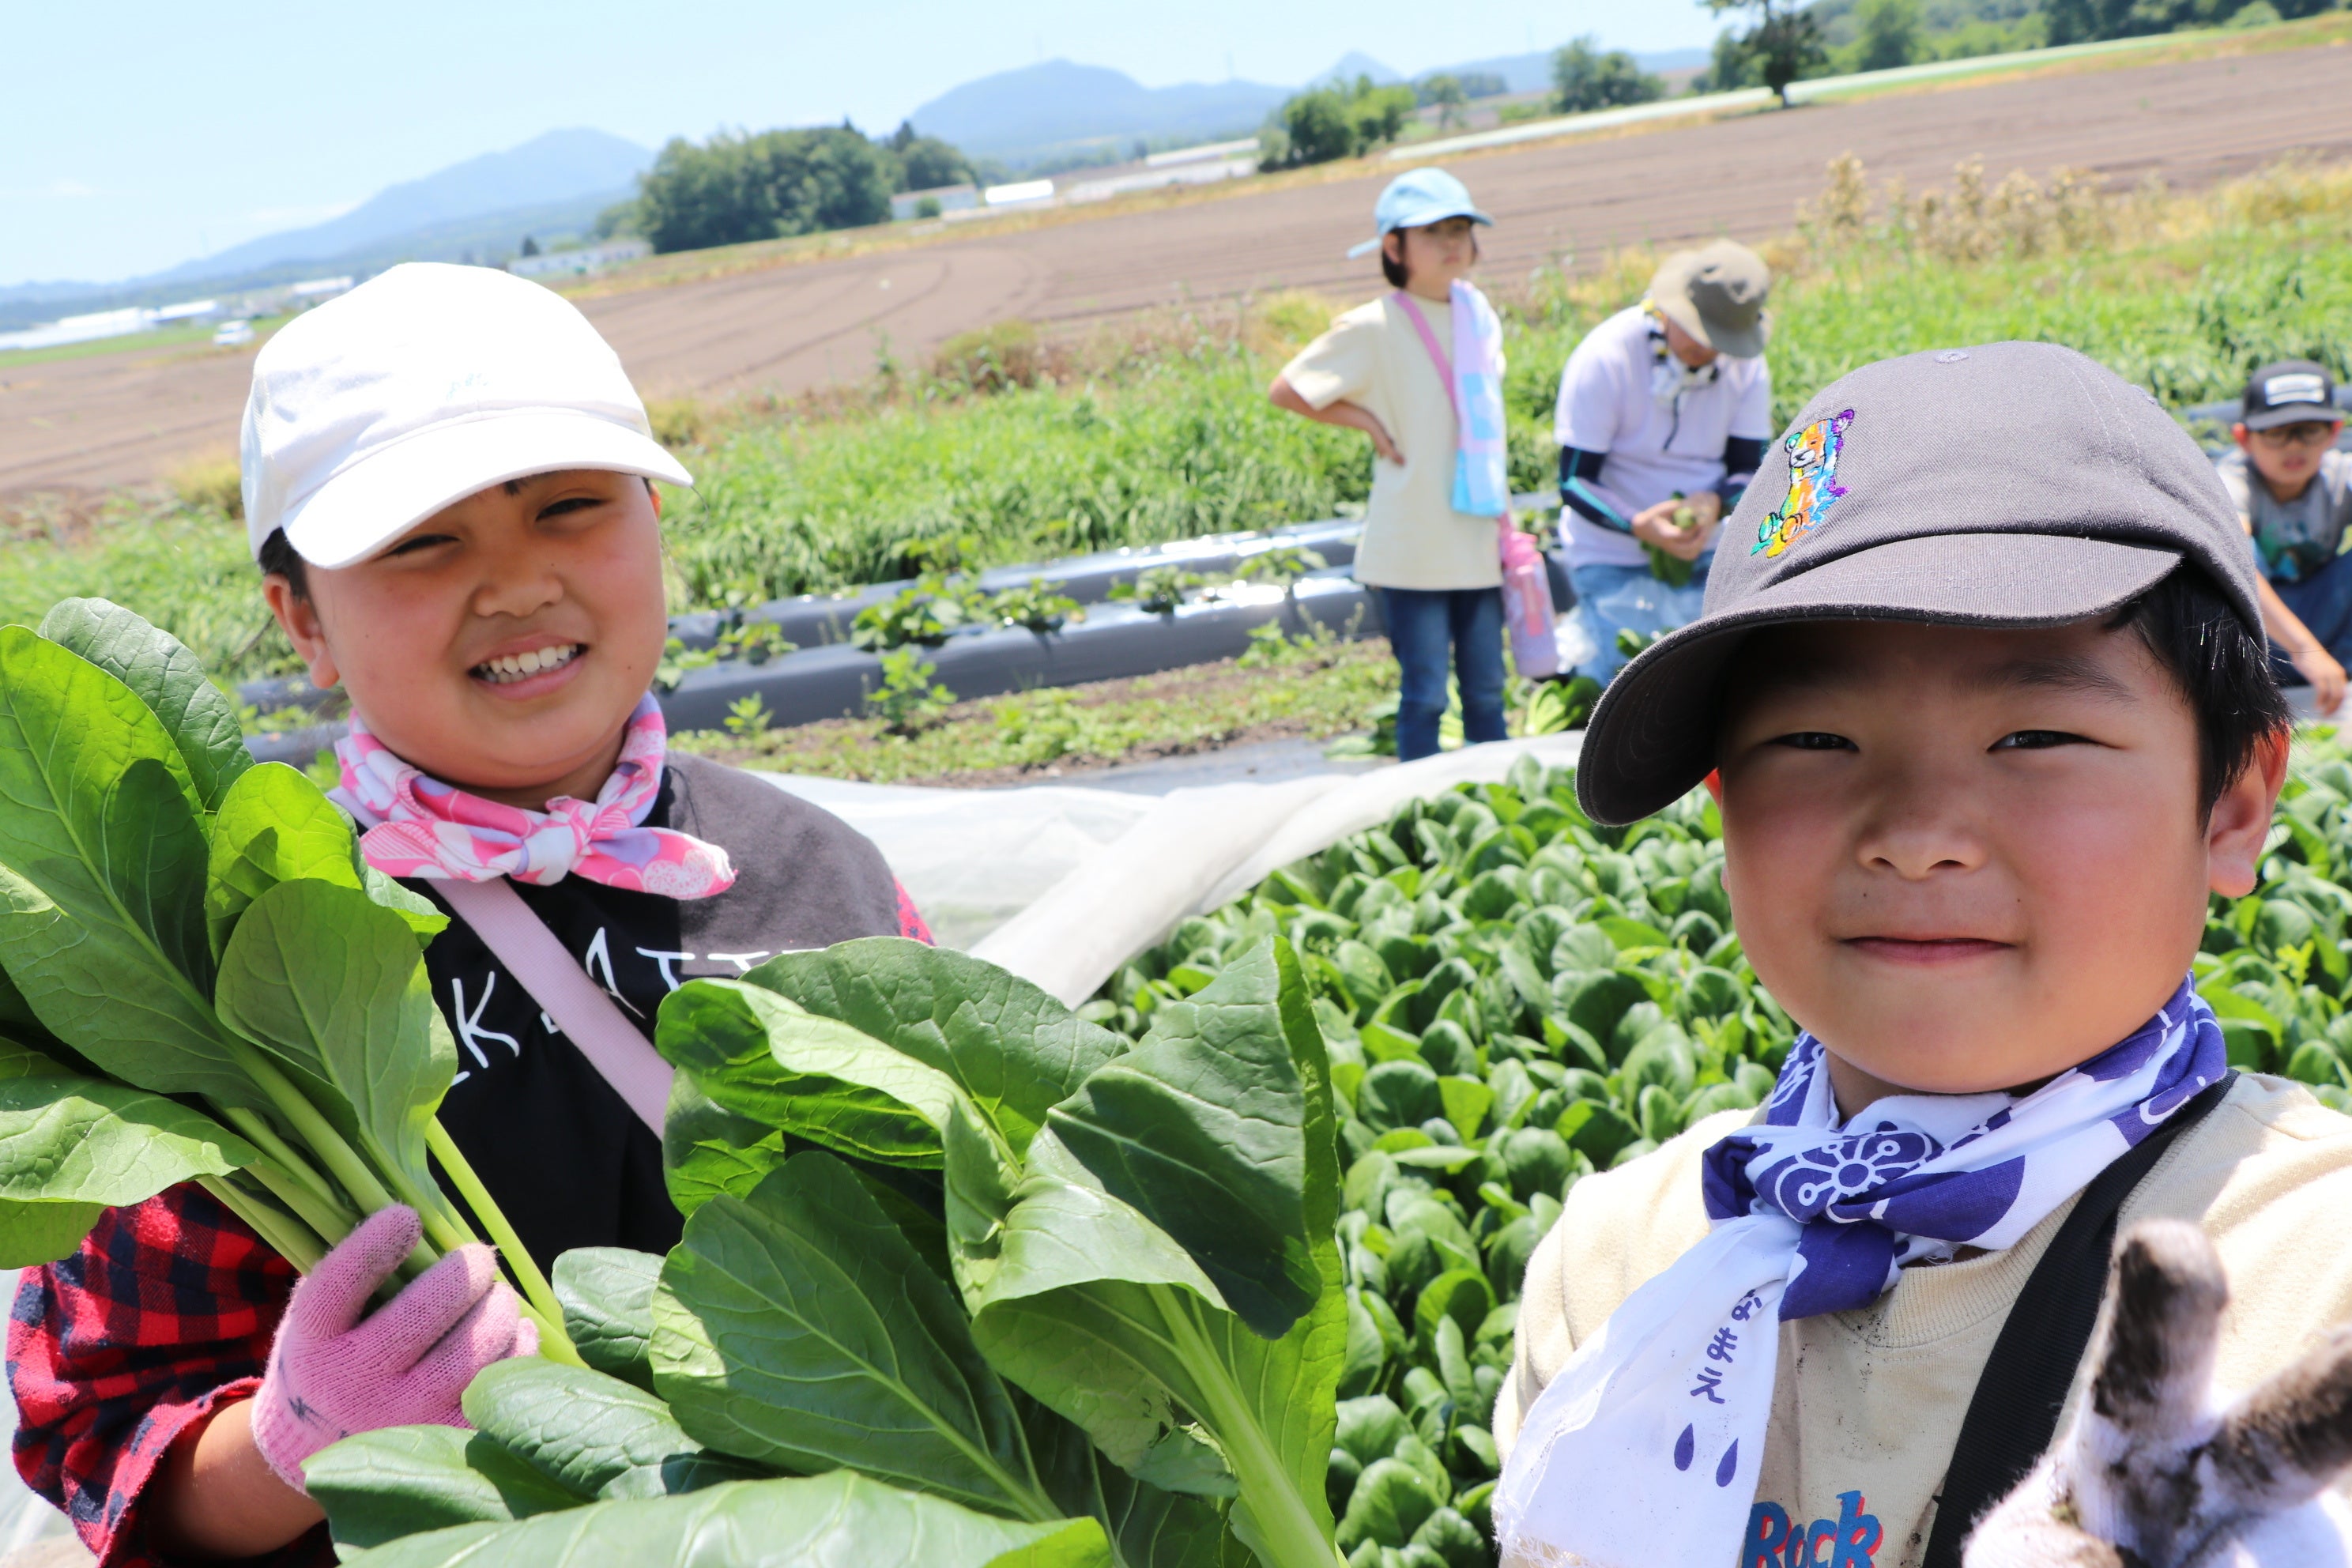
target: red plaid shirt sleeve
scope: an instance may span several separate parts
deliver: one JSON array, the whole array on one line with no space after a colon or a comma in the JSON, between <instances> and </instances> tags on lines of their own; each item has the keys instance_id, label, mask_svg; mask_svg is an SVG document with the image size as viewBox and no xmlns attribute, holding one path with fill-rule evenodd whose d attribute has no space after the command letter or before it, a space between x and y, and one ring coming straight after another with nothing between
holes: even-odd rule
<instances>
[{"instance_id":1,"label":"red plaid shirt sleeve","mask_svg":"<svg viewBox=\"0 0 2352 1568\"><path fill-rule=\"evenodd\" d=\"M935 939L907 889L894 880L897 898L899 936L920 942L928 945L936 945Z\"/></svg>"},{"instance_id":2,"label":"red plaid shirt sleeve","mask_svg":"<svg viewBox=\"0 0 2352 1568\"><path fill-rule=\"evenodd\" d=\"M68 1512L80 1538L106 1568L174 1568L174 1562L146 1545L138 1504L165 1452L191 1425L257 1387L295 1271L236 1217L198 1186L182 1184L143 1203L107 1212L73 1257L22 1274L7 1333L7 1372L20 1415L14 1444L16 1467L31 1489ZM322 1526L281 1551L250 1561L275 1568L310 1568L335 1562Z\"/></svg>"}]
</instances>

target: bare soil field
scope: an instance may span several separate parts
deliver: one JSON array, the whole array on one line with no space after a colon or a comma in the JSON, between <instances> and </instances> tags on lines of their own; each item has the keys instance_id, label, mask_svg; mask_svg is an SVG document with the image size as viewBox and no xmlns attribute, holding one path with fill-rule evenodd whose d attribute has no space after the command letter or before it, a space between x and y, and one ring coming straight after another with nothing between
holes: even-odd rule
<instances>
[{"instance_id":1,"label":"bare soil field","mask_svg":"<svg viewBox=\"0 0 2352 1568\"><path fill-rule=\"evenodd\" d=\"M2331 160L2352 154L2352 101L2341 89L2352 52L2340 43L2293 51L1995 80L1473 155L1452 162L1497 223L1486 236L1486 276L1499 282L1543 262L1591 263L1615 245L1765 235L1789 227L1796 202L1818 193L1827 159L1853 150L1878 179L1899 174L1915 189L1948 182L1955 162L1980 156L1990 175L2077 165L2119 185L2156 174L2179 189L2235 176L2294 151ZM1302 286L1345 297L1380 288L1372 262L1346 260L1389 169L1353 177L1290 184L1005 231L950 228L933 242L593 297L582 302L648 395L803 390L870 376L882 352L918 361L955 332L1015 316L1066 329L1141 310ZM0 497L153 480L193 455L232 451L252 353L196 347L0 367Z\"/></svg>"}]
</instances>

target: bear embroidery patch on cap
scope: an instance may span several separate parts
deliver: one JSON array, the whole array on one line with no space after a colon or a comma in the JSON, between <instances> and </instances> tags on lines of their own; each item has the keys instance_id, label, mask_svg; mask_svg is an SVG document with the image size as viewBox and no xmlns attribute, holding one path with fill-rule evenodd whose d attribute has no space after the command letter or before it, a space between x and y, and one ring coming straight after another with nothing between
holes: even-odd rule
<instances>
[{"instance_id":1,"label":"bear embroidery patch on cap","mask_svg":"<svg viewBox=\"0 0 2352 1568\"><path fill-rule=\"evenodd\" d=\"M1783 438L1790 470L1790 487L1782 505L1764 518L1750 552L1777 557L1800 540L1822 526L1831 507L1848 492L1834 481L1845 434L1854 420L1855 411L1848 408L1832 416L1811 422Z\"/></svg>"}]
</instances>

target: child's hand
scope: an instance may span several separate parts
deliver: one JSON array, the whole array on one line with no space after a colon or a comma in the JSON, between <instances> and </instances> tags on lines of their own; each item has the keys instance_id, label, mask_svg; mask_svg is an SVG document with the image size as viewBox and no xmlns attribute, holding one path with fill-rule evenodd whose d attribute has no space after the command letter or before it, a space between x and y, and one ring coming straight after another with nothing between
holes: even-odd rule
<instances>
[{"instance_id":1,"label":"child's hand","mask_svg":"<svg viewBox=\"0 0 2352 1568\"><path fill-rule=\"evenodd\" d=\"M2352 1562L2352 1510L2326 1489L2352 1463L2352 1326L2340 1327L2243 1399L2217 1405L2210 1386L2219 1321L2229 1292L2218 1258L2201 1230L2185 1222L2161 1219L2135 1226L2117 1249L2095 1376L2069 1428L2025 1480L1977 1526L1965 1550L1965 1568L2339 1568Z\"/></svg>"},{"instance_id":2,"label":"child's hand","mask_svg":"<svg viewBox=\"0 0 2352 1568\"><path fill-rule=\"evenodd\" d=\"M2342 665L2315 638L2290 653L2293 667L2313 686L2315 709L2323 716L2334 716L2342 704L2347 691L2347 674Z\"/></svg>"},{"instance_id":3,"label":"child's hand","mask_svg":"<svg viewBox=\"0 0 2352 1568\"><path fill-rule=\"evenodd\" d=\"M1363 428L1370 438L1379 458L1395 465L1403 466L1404 457L1381 421L1366 409Z\"/></svg>"},{"instance_id":4,"label":"child's hand","mask_svg":"<svg viewBox=\"0 0 2352 1568\"><path fill-rule=\"evenodd\" d=\"M517 1298L499 1279L493 1249L478 1244L453 1251L403 1289L393 1301L361 1320L372 1294L415 1247L422 1227L414 1210L395 1205L371 1215L296 1286L275 1339L265 1380L254 1397L251 1423L254 1444L278 1477L300 1491L304 1459L352 1433L415 1423L466 1426L458 1399L476 1373L495 1362L538 1350L536 1327L520 1317Z\"/></svg>"}]
</instances>

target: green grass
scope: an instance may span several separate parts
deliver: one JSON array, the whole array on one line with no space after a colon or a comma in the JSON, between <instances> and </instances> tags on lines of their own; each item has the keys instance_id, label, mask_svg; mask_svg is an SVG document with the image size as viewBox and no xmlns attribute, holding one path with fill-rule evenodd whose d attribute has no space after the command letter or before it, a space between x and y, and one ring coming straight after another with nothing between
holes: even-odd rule
<instances>
[{"instance_id":1,"label":"green grass","mask_svg":"<svg viewBox=\"0 0 2352 1568\"><path fill-rule=\"evenodd\" d=\"M1277 414L1262 397L1267 377L1318 315L1294 296L1246 311L1171 313L1038 352L1034 384L982 394L968 372L945 377L901 367L855 394L776 408L726 405L663 416L701 482L698 493L672 497L667 531L675 606L721 607L890 577L908 571L910 545L958 536L988 565L1332 515L1367 494L1370 457L1360 437ZM2143 193L2109 196L1976 179L1894 209L1852 168L1835 182L1798 232L1766 247L1780 275L1772 351L1776 419L1786 422L1815 389L1862 363L1923 348L2018 337L2071 343L2178 405L2232 396L2249 367L2266 358L2308 354L2352 374L2352 172L2287 167L2190 198ZM15 542L0 546L0 617L31 620L60 595L98 592L125 602L183 635L218 671L237 679L292 668L291 652L266 625L237 524L215 507L142 491L114 497L88 527L64 531L19 517ZM1559 367L1581 332L1641 293L1655 258L1633 250L1583 276L1489 279L1510 321L1508 390L1514 484L1537 489L1556 471L1549 426Z\"/></svg>"}]
</instances>

